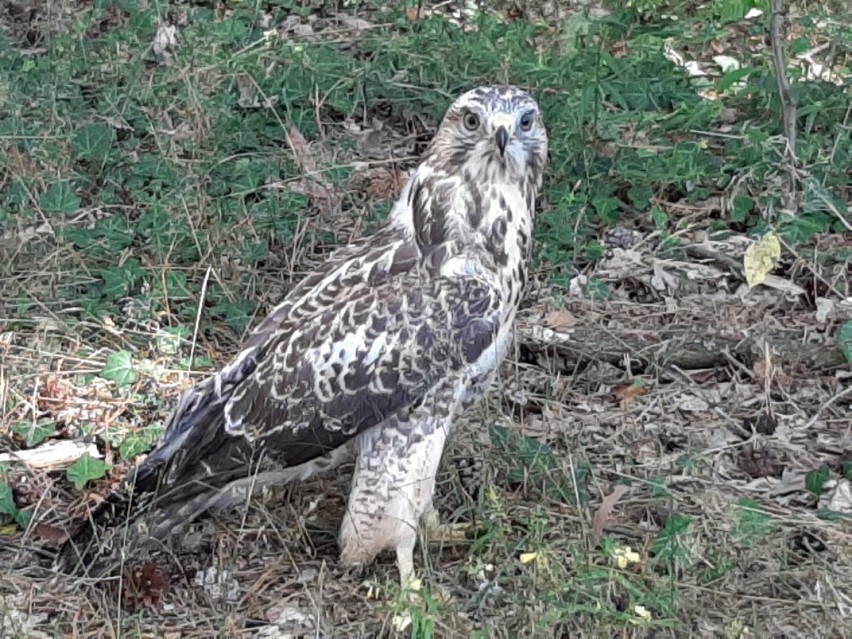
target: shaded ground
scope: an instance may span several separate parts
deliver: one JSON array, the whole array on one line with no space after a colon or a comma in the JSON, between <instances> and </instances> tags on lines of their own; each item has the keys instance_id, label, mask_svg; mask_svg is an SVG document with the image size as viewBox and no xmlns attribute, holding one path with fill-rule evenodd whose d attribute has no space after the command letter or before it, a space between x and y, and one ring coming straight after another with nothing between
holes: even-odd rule
<instances>
[{"instance_id":1,"label":"shaded ground","mask_svg":"<svg viewBox=\"0 0 852 639\"><path fill-rule=\"evenodd\" d=\"M0 636L371 637L390 633L395 615L410 614L410 636L557 636L836 637L852 634L852 449L850 375L838 336L850 318L848 205L849 102L830 74L803 83L802 117L799 212L785 217L779 131L760 23L703 20L646 27L657 18L601 8L554 17L552 7L508 5L484 13L444 4L433 15L371 11L336 15L313 6L300 16L279 7L176 6L160 17L141 6L77 8L5 3L3 148L0 379L2 452L37 450L49 443L87 442L113 468L78 491L63 468L4 464L0 509L0 562L14 568L0 579ZM421 552L422 593L399 593L391 555L359 575L338 568L335 538L349 486L345 472L256 499L239 512L203 520L163 555L131 564L119 582L90 583L51 573L44 561L69 527L121 478L150 443L181 390L229 358L246 328L336 244L376 227L452 96L467 84L507 80L532 83L545 108L554 148L548 189L539 222L535 285L519 322L519 345L497 391L463 424L444 458L436 501L445 520L476 523L467 542ZM797 21L790 40L812 58L790 66L848 71L848 24ZM770 286L746 287L740 263L754 236L777 229L784 247ZM726 76L713 67L716 54L732 54L753 70L749 76ZM726 79L750 84L719 102L697 96ZM712 80L688 80L673 52L698 61Z\"/></svg>"}]
</instances>

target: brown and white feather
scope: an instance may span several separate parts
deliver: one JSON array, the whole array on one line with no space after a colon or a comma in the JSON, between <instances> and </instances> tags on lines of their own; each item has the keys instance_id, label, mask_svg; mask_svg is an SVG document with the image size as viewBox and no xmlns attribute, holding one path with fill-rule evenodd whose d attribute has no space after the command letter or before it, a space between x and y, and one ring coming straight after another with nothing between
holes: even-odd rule
<instances>
[{"instance_id":1,"label":"brown and white feather","mask_svg":"<svg viewBox=\"0 0 852 639\"><path fill-rule=\"evenodd\" d=\"M449 431L459 413L482 397L508 350L515 313L527 281L535 204L547 158L547 139L538 106L528 94L514 87L485 87L465 93L450 108L422 162L404 188L383 230L335 252L324 266L300 281L254 330L233 361L184 395L169 419L162 441L93 513L89 521L62 549L57 563L63 570L98 565L96 555L109 555L116 541L130 537L151 545L176 532L208 508L226 507L246 497L254 486L304 479L335 466L353 452L358 456L348 508L341 530L342 559L350 564L368 562L383 548L396 548L402 577L410 576L416 524L430 506L434 477ZM498 154L495 142L494 122L513 131ZM136 523L130 536L122 526ZM530 127L521 131L520 118Z\"/></svg>"}]
</instances>

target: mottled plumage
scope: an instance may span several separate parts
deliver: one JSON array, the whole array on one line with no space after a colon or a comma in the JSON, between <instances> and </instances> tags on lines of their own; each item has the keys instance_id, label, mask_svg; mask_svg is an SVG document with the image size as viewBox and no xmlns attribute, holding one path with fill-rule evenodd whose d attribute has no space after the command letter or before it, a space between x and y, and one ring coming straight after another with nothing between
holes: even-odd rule
<instances>
[{"instance_id":1,"label":"mottled plumage","mask_svg":"<svg viewBox=\"0 0 852 639\"><path fill-rule=\"evenodd\" d=\"M93 513L86 525L62 549L57 563L64 570L103 564L93 559L126 540L152 545L176 532L204 511L240 503L258 486L304 479L335 466L355 451L356 469L339 539L343 563L366 564L382 549L395 548L402 580L410 579L418 523L431 506L436 471L451 427L460 413L483 395L508 350L513 320L526 282L535 204L547 156L547 137L537 104L528 94L514 87L484 87L465 93L450 107L420 166L409 180L382 231L336 251L325 265L301 281L253 332L234 361L184 395L169 420L161 443Z\"/></svg>"}]
</instances>

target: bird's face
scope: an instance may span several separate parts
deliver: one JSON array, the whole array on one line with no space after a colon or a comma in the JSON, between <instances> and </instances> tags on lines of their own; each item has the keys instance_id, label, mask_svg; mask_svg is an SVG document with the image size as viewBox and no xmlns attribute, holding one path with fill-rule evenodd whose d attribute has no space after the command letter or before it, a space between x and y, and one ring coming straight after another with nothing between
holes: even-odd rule
<instances>
[{"instance_id":1,"label":"bird's face","mask_svg":"<svg viewBox=\"0 0 852 639\"><path fill-rule=\"evenodd\" d=\"M450 107L435 138L434 149L448 160L448 169L462 170L467 167L477 167L491 174L508 173L509 177L522 178L532 172L537 181L543 171L547 154L547 136L538 104L528 93L514 86L493 86L474 89L464 94Z\"/></svg>"}]
</instances>

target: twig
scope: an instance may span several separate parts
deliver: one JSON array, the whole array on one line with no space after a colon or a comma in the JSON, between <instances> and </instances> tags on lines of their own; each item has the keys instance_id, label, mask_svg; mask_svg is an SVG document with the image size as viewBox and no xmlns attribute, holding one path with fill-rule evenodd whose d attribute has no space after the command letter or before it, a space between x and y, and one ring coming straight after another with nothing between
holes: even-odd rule
<instances>
[{"instance_id":1,"label":"twig","mask_svg":"<svg viewBox=\"0 0 852 639\"><path fill-rule=\"evenodd\" d=\"M194 326L188 367L191 371L194 361L194 357L197 341L201 318L203 310L209 278L211 274L212 267L208 266L202 285Z\"/></svg>"},{"instance_id":2,"label":"twig","mask_svg":"<svg viewBox=\"0 0 852 639\"><path fill-rule=\"evenodd\" d=\"M789 212L795 211L796 171L796 149L797 133L796 122L797 106L790 88L790 84L786 69L786 61L784 51L784 37L786 29L786 12L783 6L783 0L771 0L770 39L773 57L773 62L782 110L784 133L786 140L785 159L789 176L789 189L785 196L785 206Z\"/></svg>"},{"instance_id":3,"label":"twig","mask_svg":"<svg viewBox=\"0 0 852 639\"><path fill-rule=\"evenodd\" d=\"M839 400L852 391L852 387L849 387L830 398L820 406L816 412L802 428L801 431L803 432L811 428L816 422L824 411L834 403Z\"/></svg>"}]
</instances>

